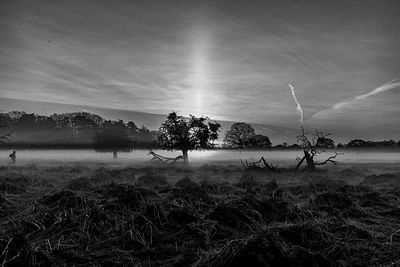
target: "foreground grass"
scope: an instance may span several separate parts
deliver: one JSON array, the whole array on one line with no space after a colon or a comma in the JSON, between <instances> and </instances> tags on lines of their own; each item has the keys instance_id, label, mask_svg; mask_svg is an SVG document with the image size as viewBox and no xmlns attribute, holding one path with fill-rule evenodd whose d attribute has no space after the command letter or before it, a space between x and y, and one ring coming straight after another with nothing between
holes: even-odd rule
<instances>
[{"instance_id":1,"label":"foreground grass","mask_svg":"<svg viewBox=\"0 0 400 267\"><path fill-rule=\"evenodd\" d=\"M261 170L243 171L235 166L222 166L207 165L187 170L171 166L153 166L112 169L81 166L61 166L49 168L31 165L18 167L0 167L0 265L5 266L398 266L400 262L400 174L367 175L361 171L350 169L311 174L282 170L276 173L269 173Z\"/></svg>"}]
</instances>

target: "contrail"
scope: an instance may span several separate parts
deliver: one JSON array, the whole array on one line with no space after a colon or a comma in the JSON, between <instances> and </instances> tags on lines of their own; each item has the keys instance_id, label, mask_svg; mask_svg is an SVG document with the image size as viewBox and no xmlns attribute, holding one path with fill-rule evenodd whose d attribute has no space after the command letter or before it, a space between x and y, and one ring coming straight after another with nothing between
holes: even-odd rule
<instances>
[{"instance_id":1,"label":"contrail","mask_svg":"<svg viewBox=\"0 0 400 267\"><path fill-rule=\"evenodd\" d=\"M322 110L314 114L311 118L317 117L320 114L322 114L332 110L339 110L345 106L356 103L357 101L362 100L374 95L390 90L395 88L400 87L400 79L396 78L374 89L368 93L357 96L341 102L337 103L330 108Z\"/></svg>"},{"instance_id":2,"label":"contrail","mask_svg":"<svg viewBox=\"0 0 400 267\"><path fill-rule=\"evenodd\" d=\"M288 85L290 89L295 102L296 102L297 106L297 111L300 115L300 119L298 120L302 123L300 124L304 124L303 121L303 111L300 104L297 99L295 94L294 87L290 84L288 84Z\"/></svg>"},{"instance_id":3,"label":"contrail","mask_svg":"<svg viewBox=\"0 0 400 267\"><path fill-rule=\"evenodd\" d=\"M344 106L369 97L386 91L393 89L400 86L400 79L398 78L396 79L394 79L386 83L381 86L376 88L368 93L357 96L349 100L344 101L336 104L331 108L335 110L342 108Z\"/></svg>"}]
</instances>

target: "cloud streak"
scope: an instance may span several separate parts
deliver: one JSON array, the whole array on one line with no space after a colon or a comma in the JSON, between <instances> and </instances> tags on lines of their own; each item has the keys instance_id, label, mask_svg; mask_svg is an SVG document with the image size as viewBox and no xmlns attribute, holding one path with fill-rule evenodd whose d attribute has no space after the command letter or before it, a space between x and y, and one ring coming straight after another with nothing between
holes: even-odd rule
<instances>
[{"instance_id":1,"label":"cloud streak","mask_svg":"<svg viewBox=\"0 0 400 267\"><path fill-rule=\"evenodd\" d=\"M295 93L294 88L291 84L288 84L289 87L291 91L293 98L297 105L297 108L296 109L300 116L299 122L302 124L304 124L304 120L303 111L301 106L299 102L296 97Z\"/></svg>"}]
</instances>

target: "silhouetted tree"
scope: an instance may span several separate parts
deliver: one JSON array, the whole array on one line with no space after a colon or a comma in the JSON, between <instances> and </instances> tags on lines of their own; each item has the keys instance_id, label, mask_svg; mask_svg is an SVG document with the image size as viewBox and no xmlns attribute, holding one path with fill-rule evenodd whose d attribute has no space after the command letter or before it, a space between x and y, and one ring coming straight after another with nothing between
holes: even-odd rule
<instances>
[{"instance_id":1,"label":"silhouetted tree","mask_svg":"<svg viewBox=\"0 0 400 267\"><path fill-rule=\"evenodd\" d=\"M330 149L335 148L335 146L334 141L330 138L321 136L319 142L318 141L318 146L319 148L323 148Z\"/></svg>"},{"instance_id":2,"label":"silhouetted tree","mask_svg":"<svg viewBox=\"0 0 400 267\"><path fill-rule=\"evenodd\" d=\"M36 130L35 129L35 126L36 118L34 113L29 114L25 113L23 113L16 121L14 124L16 131L18 131L21 129L22 129L27 132Z\"/></svg>"},{"instance_id":3,"label":"silhouetted tree","mask_svg":"<svg viewBox=\"0 0 400 267\"><path fill-rule=\"evenodd\" d=\"M398 143L397 142L393 140L373 141L366 141L359 139L353 139L355 140L351 140L347 145L347 148L394 148L398 147Z\"/></svg>"},{"instance_id":4,"label":"silhouetted tree","mask_svg":"<svg viewBox=\"0 0 400 267\"><path fill-rule=\"evenodd\" d=\"M347 148L358 148L365 147L367 146L367 142L363 140L359 139L353 139L355 140L351 140L347 145Z\"/></svg>"},{"instance_id":5,"label":"silhouetted tree","mask_svg":"<svg viewBox=\"0 0 400 267\"><path fill-rule=\"evenodd\" d=\"M336 148L341 149L345 148L345 147L342 143L338 143Z\"/></svg>"},{"instance_id":6,"label":"silhouetted tree","mask_svg":"<svg viewBox=\"0 0 400 267\"><path fill-rule=\"evenodd\" d=\"M161 126L159 130L158 140L162 148L169 150L178 150L182 151L185 165L188 165L188 151L207 149L214 147L213 141L217 139L221 126L219 123L210 121L209 117L196 117L190 114L190 118L185 118L181 116L178 116L176 112L171 112Z\"/></svg>"},{"instance_id":7,"label":"silhouetted tree","mask_svg":"<svg viewBox=\"0 0 400 267\"><path fill-rule=\"evenodd\" d=\"M147 127L143 126L137 130L137 133L135 137L135 141L143 147L153 147L157 141L157 140L156 136L154 132L149 130Z\"/></svg>"},{"instance_id":8,"label":"silhouetted tree","mask_svg":"<svg viewBox=\"0 0 400 267\"><path fill-rule=\"evenodd\" d=\"M71 118L67 116L65 115L67 114L57 114L55 113L50 116L50 118L51 118L55 121L57 133L62 135L68 138L69 137L71 137L73 133L72 124L73 124Z\"/></svg>"},{"instance_id":9,"label":"silhouetted tree","mask_svg":"<svg viewBox=\"0 0 400 267\"><path fill-rule=\"evenodd\" d=\"M255 135L255 133L254 128L250 125L246 123L242 122L238 122L240 123L235 123L231 126L230 130L227 131L224 138L224 142L229 146L227 147L236 148L244 148L249 146L249 139Z\"/></svg>"},{"instance_id":10,"label":"silhouetted tree","mask_svg":"<svg viewBox=\"0 0 400 267\"><path fill-rule=\"evenodd\" d=\"M100 116L86 112L82 112L55 114L48 116L36 115L38 114L15 111L0 114L0 119L3 124L9 125L13 130L13 144L17 146L60 146L93 145L98 146L96 139L102 145L111 144L106 146L115 146L111 143L122 143L124 147L126 143L123 138L119 137L114 142L110 136L110 131L114 131L118 128L123 132L127 132L128 137L132 140L137 141L137 146L148 147L155 145L157 131L151 131L144 126L138 128L135 123L131 121L126 124L121 120L117 121L106 121Z\"/></svg>"},{"instance_id":11,"label":"silhouetted tree","mask_svg":"<svg viewBox=\"0 0 400 267\"><path fill-rule=\"evenodd\" d=\"M249 146L251 147L266 148L271 147L271 142L269 138L269 137L260 134L256 134L254 135L249 137L248 140Z\"/></svg>"},{"instance_id":12,"label":"silhouetted tree","mask_svg":"<svg viewBox=\"0 0 400 267\"><path fill-rule=\"evenodd\" d=\"M138 129L139 130L135 123L131 121L130 120L127 124L128 131L128 135L132 137L133 138L135 138L138 133Z\"/></svg>"},{"instance_id":13,"label":"silhouetted tree","mask_svg":"<svg viewBox=\"0 0 400 267\"><path fill-rule=\"evenodd\" d=\"M98 126L92 119L86 116L82 115L78 115L74 117L72 127L73 125L73 131L74 135L79 136L80 136L84 135L89 136L93 135Z\"/></svg>"},{"instance_id":14,"label":"silhouetted tree","mask_svg":"<svg viewBox=\"0 0 400 267\"><path fill-rule=\"evenodd\" d=\"M308 164L304 170L314 171L317 165L323 165L329 162L334 164L338 163L333 159L337 157L338 153L336 153L332 156L328 157L325 161L321 162L315 162L314 159L315 156L322 153L323 151L321 146L322 142L326 141L329 134L324 134L316 130L314 134L309 138L307 133L305 132L303 126L301 129L301 134L297 136L297 140L303 150L304 154L303 158L297 158L298 162L296 169L297 171L304 161Z\"/></svg>"},{"instance_id":15,"label":"silhouetted tree","mask_svg":"<svg viewBox=\"0 0 400 267\"><path fill-rule=\"evenodd\" d=\"M292 144L285 147L288 149L296 150L301 149L301 146L297 144Z\"/></svg>"}]
</instances>

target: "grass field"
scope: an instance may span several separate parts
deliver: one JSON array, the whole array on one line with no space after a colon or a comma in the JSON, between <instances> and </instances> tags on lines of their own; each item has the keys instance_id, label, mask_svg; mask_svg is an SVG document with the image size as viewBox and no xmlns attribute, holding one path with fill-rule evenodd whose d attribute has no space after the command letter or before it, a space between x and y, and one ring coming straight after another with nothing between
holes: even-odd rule
<instances>
[{"instance_id":1,"label":"grass field","mask_svg":"<svg viewBox=\"0 0 400 267\"><path fill-rule=\"evenodd\" d=\"M400 266L400 166L393 164L359 165L343 165L316 173L297 172L287 169L271 172L258 169L245 171L236 162L231 165L206 165L193 167L187 170L179 166L161 165L114 167L87 165L38 166L34 165L0 167L0 265L5 266Z\"/></svg>"}]
</instances>

